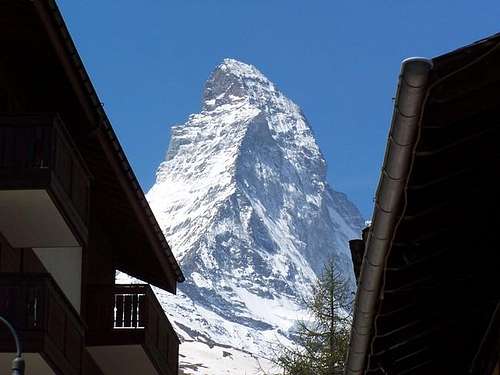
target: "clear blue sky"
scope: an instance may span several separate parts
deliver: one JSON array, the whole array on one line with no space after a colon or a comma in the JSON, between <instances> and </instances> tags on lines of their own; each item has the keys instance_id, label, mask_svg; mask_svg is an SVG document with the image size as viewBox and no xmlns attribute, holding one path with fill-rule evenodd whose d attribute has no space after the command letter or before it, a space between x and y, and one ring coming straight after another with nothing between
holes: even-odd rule
<instances>
[{"instance_id":1,"label":"clear blue sky","mask_svg":"<svg viewBox=\"0 0 500 375\"><path fill-rule=\"evenodd\" d=\"M411 56L433 57L500 31L500 1L446 0L421 1L248 0L58 0L59 5L83 60L137 176L146 192L152 185L156 168L163 159L168 145L170 125L184 123L189 114L199 112L202 87L212 69L225 57L232 57L255 65L281 88L283 92L301 106L312 126L329 166L328 179L335 189L347 193L366 218L370 218L392 112L392 102L401 60Z\"/></svg>"}]
</instances>

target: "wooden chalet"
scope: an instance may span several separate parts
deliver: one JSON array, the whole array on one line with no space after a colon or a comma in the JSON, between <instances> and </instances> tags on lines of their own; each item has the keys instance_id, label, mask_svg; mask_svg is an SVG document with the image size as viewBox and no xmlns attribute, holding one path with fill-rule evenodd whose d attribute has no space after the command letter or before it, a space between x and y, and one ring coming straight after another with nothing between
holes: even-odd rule
<instances>
[{"instance_id":1,"label":"wooden chalet","mask_svg":"<svg viewBox=\"0 0 500 375\"><path fill-rule=\"evenodd\" d=\"M471 374L498 375L500 364L500 250L496 242L500 207L500 37L498 34L473 44L430 60L416 58L403 61L386 154L377 193L372 224L365 233L365 239L351 242L354 259L362 259L359 276L350 346L345 374Z\"/></svg>"},{"instance_id":2,"label":"wooden chalet","mask_svg":"<svg viewBox=\"0 0 500 375\"><path fill-rule=\"evenodd\" d=\"M177 283L183 281L183 275L153 215L85 70L55 2L51 0L0 0L0 314L13 324L20 336L26 361L26 374L100 375L133 374L177 375L178 371L178 338L149 285L115 285L115 271L120 270L175 294ZM13 338L4 326L0 326L0 374L8 374L15 350Z\"/></svg>"}]
</instances>

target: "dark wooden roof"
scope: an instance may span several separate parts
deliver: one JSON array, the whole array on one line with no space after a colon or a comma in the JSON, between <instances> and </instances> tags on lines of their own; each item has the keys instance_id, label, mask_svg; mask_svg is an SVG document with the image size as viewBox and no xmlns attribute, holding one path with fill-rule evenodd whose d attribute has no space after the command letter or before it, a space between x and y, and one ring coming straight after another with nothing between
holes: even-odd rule
<instances>
[{"instance_id":1,"label":"dark wooden roof","mask_svg":"<svg viewBox=\"0 0 500 375\"><path fill-rule=\"evenodd\" d=\"M184 277L157 223L105 113L68 32L54 0L0 0L0 42L2 53L0 57L0 71L10 72L4 77L0 76L0 81L7 82L11 88L17 88L18 92L15 100L21 102L23 110L31 112L56 112L60 114L70 132L94 177L93 204L98 206L100 222L104 223L111 238L116 266L126 272L169 291L175 292L177 282L183 281Z\"/></svg>"},{"instance_id":2,"label":"dark wooden roof","mask_svg":"<svg viewBox=\"0 0 500 375\"><path fill-rule=\"evenodd\" d=\"M388 152L384 166L400 164L405 173L400 179L403 187L400 193L391 195L390 189L384 189L384 173L381 178L374 215L361 271L360 285L367 285L380 276L380 283L373 283L376 300L369 314L361 312L367 292L359 290L355 308L354 326L346 374L443 374L488 373L478 363L479 349L500 298L498 271L500 267L500 250L496 241L500 198L500 35L495 35L479 42L433 59L427 85L421 100L422 108L416 127L417 134L409 152ZM392 127L388 149L393 146L394 135L405 124L400 122ZM383 227L389 231L387 237L381 241L373 231ZM376 271L369 261L376 258L383 260ZM368 333L369 339L365 342L360 333ZM385 210L390 199L392 210Z\"/></svg>"}]
</instances>

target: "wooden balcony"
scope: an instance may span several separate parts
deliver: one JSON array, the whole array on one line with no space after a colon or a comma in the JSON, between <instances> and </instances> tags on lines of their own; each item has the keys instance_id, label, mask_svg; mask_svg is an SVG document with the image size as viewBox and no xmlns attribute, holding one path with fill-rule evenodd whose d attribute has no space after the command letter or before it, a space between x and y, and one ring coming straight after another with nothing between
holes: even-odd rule
<instances>
[{"instance_id":1,"label":"wooden balcony","mask_svg":"<svg viewBox=\"0 0 500 375\"><path fill-rule=\"evenodd\" d=\"M88 288L87 303L87 319L89 327L87 338L87 347L94 359L105 374L145 374L178 375L178 354L179 340L155 295L149 285L131 285L93 286Z\"/></svg>"},{"instance_id":2,"label":"wooden balcony","mask_svg":"<svg viewBox=\"0 0 500 375\"><path fill-rule=\"evenodd\" d=\"M8 319L15 327L20 337L26 357L26 374L38 374L43 375L56 374L79 375L83 373L82 366L89 368L93 365L85 355L84 340L84 327L77 313L49 274L37 274L1 273L0 278L0 314ZM0 369L8 369L16 351L12 336L2 325L0 331Z\"/></svg>"},{"instance_id":3,"label":"wooden balcony","mask_svg":"<svg viewBox=\"0 0 500 375\"><path fill-rule=\"evenodd\" d=\"M76 147L59 116L51 114L35 115L0 115L0 205L2 212L0 219L0 230L13 247L49 248L54 247L71 247L80 246L86 242L89 205L89 195L90 175Z\"/></svg>"}]
</instances>

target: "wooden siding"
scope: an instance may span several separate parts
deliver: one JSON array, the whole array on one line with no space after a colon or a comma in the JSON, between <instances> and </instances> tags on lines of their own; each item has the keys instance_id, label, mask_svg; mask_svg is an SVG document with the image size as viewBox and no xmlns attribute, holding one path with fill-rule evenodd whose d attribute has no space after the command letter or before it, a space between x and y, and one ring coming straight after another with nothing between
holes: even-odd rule
<instances>
[{"instance_id":1,"label":"wooden siding","mask_svg":"<svg viewBox=\"0 0 500 375\"><path fill-rule=\"evenodd\" d=\"M12 248L6 239L5 239L0 232L0 273L13 273L17 272L22 273L47 273L47 271L31 248Z\"/></svg>"},{"instance_id":2,"label":"wooden siding","mask_svg":"<svg viewBox=\"0 0 500 375\"><path fill-rule=\"evenodd\" d=\"M91 356L85 348L82 359L82 375L105 375L102 371Z\"/></svg>"}]
</instances>

